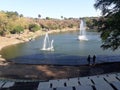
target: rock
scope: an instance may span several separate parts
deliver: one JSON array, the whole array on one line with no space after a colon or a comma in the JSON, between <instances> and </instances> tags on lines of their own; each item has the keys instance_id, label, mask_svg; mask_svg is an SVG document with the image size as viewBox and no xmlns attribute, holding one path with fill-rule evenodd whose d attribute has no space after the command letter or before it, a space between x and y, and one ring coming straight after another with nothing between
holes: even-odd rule
<instances>
[{"instance_id":1,"label":"rock","mask_svg":"<svg viewBox=\"0 0 120 90\"><path fill-rule=\"evenodd\" d=\"M6 62L0 62L0 66L5 66L9 64Z\"/></svg>"},{"instance_id":2,"label":"rock","mask_svg":"<svg viewBox=\"0 0 120 90\"><path fill-rule=\"evenodd\" d=\"M0 57L0 62L6 61L4 58Z\"/></svg>"},{"instance_id":3,"label":"rock","mask_svg":"<svg viewBox=\"0 0 120 90\"><path fill-rule=\"evenodd\" d=\"M2 65L8 65L8 62L5 61L7 60L1 57L0 58L0 65L4 66Z\"/></svg>"}]
</instances>

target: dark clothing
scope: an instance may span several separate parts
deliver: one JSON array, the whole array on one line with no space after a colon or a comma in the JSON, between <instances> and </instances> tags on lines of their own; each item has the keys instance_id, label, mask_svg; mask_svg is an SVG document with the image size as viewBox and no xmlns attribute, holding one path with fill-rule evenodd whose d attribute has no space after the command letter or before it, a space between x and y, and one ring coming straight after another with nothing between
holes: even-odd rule
<instances>
[{"instance_id":1,"label":"dark clothing","mask_svg":"<svg viewBox=\"0 0 120 90\"><path fill-rule=\"evenodd\" d=\"M90 64L90 57L91 59L90 54L87 59L89 66Z\"/></svg>"},{"instance_id":2,"label":"dark clothing","mask_svg":"<svg viewBox=\"0 0 120 90\"><path fill-rule=\"evenodd\" d=\"M95 64L96 58L95 54L93 57L93 64Z\"/></svg>"}]
</instances>

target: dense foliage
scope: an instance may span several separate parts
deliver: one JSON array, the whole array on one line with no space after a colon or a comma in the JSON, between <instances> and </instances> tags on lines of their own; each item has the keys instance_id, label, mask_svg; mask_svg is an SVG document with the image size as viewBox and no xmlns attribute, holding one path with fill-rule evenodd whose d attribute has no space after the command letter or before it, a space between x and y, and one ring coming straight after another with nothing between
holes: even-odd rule
<instances>
[{"instance_id":1,"label":"dense foliage","mask_svg":"<svg viewBox=\"0 0 120 90\"><path fill-rule=\"evenodd\" d=\"M23 17L20 16L22 15L20 15L16 12L10 12L6 11L8 12L0 11L0 35L4 36L11 33L12 34L14 34L19 33L25 31L23 29L29 28L28 27L28 25L31 23L30 20Z\"/></svg>"},{"instance_id":2,"label":"dense foliage","mask_svg":"<svg viewBox=\"0 0 120 90\"><path fill-rule=\"evenodd\" d=\"M44 18L43 17L42 19L40 14L38 14L38 18L34 18L24 17L23 15L16 12L8 11L4 12L6 11L0 11L0 35L3 36L10 34L18 34L23 33L26 29L27 31L29 30L30 32L34 32L38 30L54 30L71 29L75 28L73 29L78 29L80 25L80 19L78 18L71 18L73 17L68 18L61 16L61 19L57 19L48 17ZM84 17L85 20L87 24L87 29L96 29L95 22L97 19L97 17Z\"/></svg>"},{"instance_id":3,"label":"dense foliage","mask_svg":"<svg viewBox=\"0 0 120 90\"><path fill-rule=\"evenodd\" d=\"M10 33L14 34L18 33L17 34L23 33L21 32L24 32L24 28L21 26L15 26L13 30L11 31L10 32Z\"/></svg>"},{"instance_id":4,"label":"dense foliage","mask_svg":"<svg viewBox=\"0 0 120 90\"><path fill-rule=\"evenodd\" d=\"M33 32L40 30L40 26L39 26L36 24L30 24L29 26L29 30Z\"/></svg>"},{"instance_id":5,"label":"dense foliage","mask_svg":"<svg viewBox=\"0 0 120 90\"><path fill-rule=\"evenodd\" d=\"M102 47L105 49L111 48L113 50L119 49L120 47L120 0L96 0L95 7L96 9L100 9L102 11L103 17L101 17L98 21L98 26L99 30L101 33L101 37L103 41L103 43Z\"/></svg>"},{"instance_id":6,"label":"dense foliage","mask_svg":"<svg viewBox=\"0 0 120 90\"><path fill-rule=\"evenodd\" d=\"M66 29L69 28L78 28L80 21L78 20L65 20L51 19L47 20L49 19L45 20L40 20L39 23L44 30L45 28L51 30L61 29L65 29L66 27Z\"/></svg>"}]
</instances>

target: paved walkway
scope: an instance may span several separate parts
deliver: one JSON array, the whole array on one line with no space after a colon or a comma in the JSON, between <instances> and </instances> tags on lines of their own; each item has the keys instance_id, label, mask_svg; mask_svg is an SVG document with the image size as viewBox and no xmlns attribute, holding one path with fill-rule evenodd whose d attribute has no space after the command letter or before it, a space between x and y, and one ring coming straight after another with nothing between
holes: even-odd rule
<instances>
[{"instance_id":1,"label":"paved walkway","mask_svg":"<svg viewBox=\"0 0 120 90\"><path fill-rule=\"evenodd\" d=\"M114 73L110 74L105 74L93 76L84 77L80 77L65 79L52 80L46 81L42 82L44 81L38 81L30 80L32 81L26 80L27 81L21 80L2 80L1 78L0 83L0 90L120 90L120 73Z\"/></svg>"}]
</instances>

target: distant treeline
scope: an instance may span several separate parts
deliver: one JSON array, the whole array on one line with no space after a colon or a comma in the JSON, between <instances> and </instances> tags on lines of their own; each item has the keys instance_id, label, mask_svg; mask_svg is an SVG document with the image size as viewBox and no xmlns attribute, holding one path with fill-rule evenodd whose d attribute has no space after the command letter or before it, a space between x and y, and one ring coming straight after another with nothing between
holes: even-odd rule
<instances>
[{"instance_id":1,"label":"distant treeline","mask_svg":"<svg viewBox=\"0 0 120 90\"><path fill-rule=\"evenodd\" d=\"M28 31L34 32L38 30L55 30L62 29L75 28L79 28L80 24L80 18L66 18L56 19L48 17L44 18L46 19L41 18L41 16L39 13L38 18L35 18L25 17L21 14L17 13L19 12L5 11L0 11L0 35L3 36L10 34L19 34L24 32L26 30L30 30ZM84 21L85 20L87 25L87 29L90 29L97 30L97 19L99 18L95 17L84 17Z\"/></svg>"}]
</instances>

